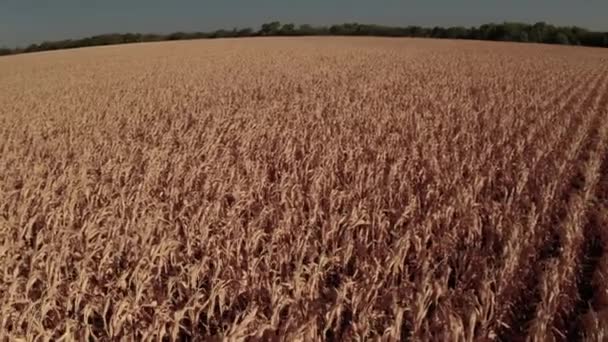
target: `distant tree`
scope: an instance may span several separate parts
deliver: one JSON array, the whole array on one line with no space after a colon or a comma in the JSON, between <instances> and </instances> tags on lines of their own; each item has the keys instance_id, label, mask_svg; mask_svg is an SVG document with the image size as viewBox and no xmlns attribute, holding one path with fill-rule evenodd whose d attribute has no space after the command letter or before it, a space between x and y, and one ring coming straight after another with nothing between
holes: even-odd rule
<instances>
[{"instance_id":1,"label":"distant tree","mask_svg":"<svg viewBox=\"0 0 608 342\"><path fill-rule=\"evenodd\" d=\"M182 32L176 32L167 36L167 40L180 40L187 39L188 37L188 35L186 33Z\"/></svg>"},{"instance_id":2,"label":"distant tree","mask_svg":"<svg viewBox=\"0 0 608 342\"><path fill-rule=\"evenodd\" d=\"M277 35L280 31L281 27L281 23L279 21L276 21L272 22L263 24L260 30L260 35L268 36L273 35Z\"/></svg>"},{"instance_id":3,"label":"distant tree","mask_svg":"<svg viewBox=\"0 0 608 342\"><path fill-rule=\"evenodd\" d=\"M527 34L525 25L518 23L506 22L500 25L502 36L497 40L508 41L520 41L524 38L528 39L522 33L526 33Z\"/></svg>"},{"instance_id":4,"label":"distant tree","mask_svg":"<svg viewBox=\"0 0 608 342\"><path fill-rule=\"evenodd\" d=\"M209 35L209 38L229 38L236 37L238 33L239 32L235 29L231 30L232 31L220 29L215 31Z\"/></svg>"},{"instance_id":5,"label":"distant tree","mask_svg":"<svg viewBox=\"0 0 608 342\"><path fill-rule=\"evenodd\" d=\"M464 39L468 38L468 32L466 28L462 27L451 27L447 29L445 38L454 39Z\"/></svg>"},{"instance_id":6,"label":"distant tree","mask_svg":"<svg viewBox=\"0 0 608 342\"><path fill-rule=\"evenodd\" d=\"M279 34L284 35L295 35L296 31L295 26L293 23L289 23L289 24L283 24L279 31Z\"/></svg>"},{"instance_id":7,"label":"distant tree","mask_svg":"<svg viewBox=\"0 0 608 342\"><path fill-rule=\"evenodd\" d=\"M121 34L116 33L99 35L73 40L48 41L16 49L0 48L0 55L32 52L93 46L171 40L239 37L284 35L288 36L303 35L331 35L405 37L422 37L487 40L530 42L557 44L570 44L601 47L608 47L608 32L594 32L578 27L558 27L541 22L530 25L521 23L507 22L500 24L485 24L478 27L441 27L427 28L416 26L409 26L403 27L353 23L344 23L327 27L323 26L319 27L304 24L297 27L292 23L282 24L278 21L273 21L262 25L257 32L249 28L226 30L221 29L213 32L177 32L165 35L129 33Z\"/></svg>"},{"instance_id":8,"label":"distant tree","mask_svg":"<svg viewBox=\"0 0 608 342\"><path fill-rule=\"evenodd\" d=\"M582 45L583 43L584 38L589 32L588 30L578 27L572 27L571 30L572 35L572 39L574 39L576 45Z\"/></svg>"},{"instance_id":9,"label":"distant tree","mask_svg":"<svg viewBox=\"0 0 608 342\"><path fill-rule=\"evenodd\" d=\"M544 42L548 42L548 37L550 29L550 28L546 23L542 22L536 22L531 28L529 34L529 40L535 42L543 43Z\"/></svg>"},{"instance_id":10,"label":"distant tree","mask_svg":"<svg viewBox=\"0 0 608 342\"><path fill-rule=\"evenodd\" d=\"M485 24L480 26L478 30L475 30L475 34L474 39L487 40L497 40L497 34L496 25L494 24Z\"/></svg>"},{"instance_id":11,"label":"distant tree","mask_svg":"<svg viewBox=\"0 0 608 342\"><path fill-rule=\"evenodd\" d=\"M444 33L445 29L435 26L431 31L431 37L434 38L439 38L444 35Z\"/></svg>"},{"instance_id":12,"label":"distant tree","mask_svg":"<svg viewBox=\"0 0 608 342\"><path fill-rule=\"evenodd\" d=\"M253 29L249 28L243 28L238 31L237 34L240 37L247 37L255 35Z\"/></svg>"},{"instance_id":13,"label":"distant tree","mask_svg":"<svg viewBox=\"0 0 608 342\"><path fill-rule=\"evenodd\" d=\"M570 44L570 41L567 35L563 32L558 32L555 37L555 41L553 41L557 44L568 45Z\"/></svg>"},{"instance_id":14,"label":"distant tree","mask_svg":"<svg viewBox=\"0 0 608 342\"><path fill-rule=\"evenodd\" d=\"M296 34L299 35L322 35L329 34L329 29L325 27L314 27L310 25L306 24L304 24L299 26L296 30Z\"/></svg>"},{"instance_id":15,"label":"distant tree","mask_svg":"<svg viewBox=\"0 0 608 342\"><path fill-rule=\"evenodd\" d=\"M142 36L143 35L139 34L128 33L123 35L123 43L130 43L141 42L142 40Z\"/></svg>"},{"instance_id":16,"label":"distant tree","mask_svg":"<svg viewBox=\"0 0 608 342\"><path fill-rule=\"evenodd\" d=\"M332 35L352 35L359 34L364 35L362 34L367 32L367 31L361 29L359 24L357 23L344 23L346 24L336 25L332 25L329 30Z\"/></svg>"},{"instance_id":17,"label":"distant tree","mask_svg":"<svg viewBox=\"0 0 608 342\"><path fill-rule=\"evenodd\" d=\"M9 55L13 53L14 52L10 49L6 47L0 47L0 56Z\"/></svg>"},{"instance_id":18,"label":"distant tree","mask_svg":"<svg viewBox=\"0 0 608 342\"><path fill-rule=\"evenodd\" d=\"M142 41L147 42L151 42L164 40L164 37L158 34L143 34L142 37Z\"/></svg>"},{"instance_id":19,"label":"distant tree","mask_svg":"<svg viewBox=\"0 0 608 342\"><path fill-rule=\"evenodd\" d=\"M338 35L342 33L343 31L343 25L332 25L329 29L330 33L333 35Z\"/></svg>"},{"instance_id":20,"label":"distant tree","mask_svg":"<svg viewBox=\"0 0 608 342\"><path fill-rule=\"evenodd\" d=\"M419 26L408 26L405 31L407 36L414 37L426 37L430 36L429 30L421 27Z\"/></svg>"},{"instance_id":21,"label":"distant tree","mask_svg":"<svg viewBox=\"0 0 608 342\"><path fill-rule=\"evenodd\" d=\"M311 25L307 24L302 24L296 30L298 35L313 35L315 34L315 30Z\"/></svg>"},{"instance_id":22,"label":"distant tree","mask_svg":"<svg viewBox=\"0 0 608 342\"><path fill-rule=\"evenodd\" d=\"M25 48L24 51L25 52L35 52L40 51L38 44L31 44Z\"/></svg>"}]
</instances>

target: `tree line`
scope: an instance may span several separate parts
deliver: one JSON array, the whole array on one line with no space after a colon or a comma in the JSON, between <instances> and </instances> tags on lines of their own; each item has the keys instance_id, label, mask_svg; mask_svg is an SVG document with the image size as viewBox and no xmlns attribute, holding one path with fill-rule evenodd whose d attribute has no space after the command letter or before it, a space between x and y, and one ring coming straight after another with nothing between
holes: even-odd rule
<instances>
[{"instance_id":1,"label":"tree line","mask_svg":"<svg viewBox=\"0 0 608 342\"><path fill-rule=\"evenodd\" d=\"M506 22L501 24L487 24L476 27L432 27L408 26L404 27L350 23L328 26L314 26L305 24L297 26L292 23L283 24L278 21L262 24L258 31L249 28L226 30L218 30L211 32L177 32L169 34L143 34L135 33L98 35L81 39L53 41L48 41L38 44L32 44L24 48L0 48L0 55L4 55L85 47L143 42L180 40L269 36L362 36L405 37L463 39L498 41L524 42L601 47L608 47L608 32L597 32L574 26L570 27L560 27L541 22L530 24Z\"/></svg>"}]
</instances>

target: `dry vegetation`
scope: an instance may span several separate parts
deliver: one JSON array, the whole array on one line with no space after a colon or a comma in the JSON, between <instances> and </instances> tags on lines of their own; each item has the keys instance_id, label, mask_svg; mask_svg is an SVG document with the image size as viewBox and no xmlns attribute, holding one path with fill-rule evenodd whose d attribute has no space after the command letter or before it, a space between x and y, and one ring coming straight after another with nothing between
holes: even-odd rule
<instances>
[{"instance_id":1,"label":"dry vegetation","mask_svg":"<svg viewBox=\"0 0 608 342\"><path fill-rule=\"evenodd\" d=\"M383 340L606 340L608 336L608 54L605 50L517 44L369 38L264 39L181 42L108 47L0 58L0 339L42 340L192 339Z\"/></svg>"}]
</instances>

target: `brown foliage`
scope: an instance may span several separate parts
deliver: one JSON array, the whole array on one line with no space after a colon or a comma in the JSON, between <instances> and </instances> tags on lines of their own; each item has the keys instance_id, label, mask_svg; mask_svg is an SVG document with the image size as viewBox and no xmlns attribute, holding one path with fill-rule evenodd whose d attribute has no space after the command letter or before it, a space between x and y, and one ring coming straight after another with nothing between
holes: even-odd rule
<instances>
[{"instance_id":1,"label":"brown foliage","mask_svg":"<svg viewBox=\"0 0 608 342\"><path fill-rule=\"evenodd\" d=\"M0 61L0 339L123 339L344 340L532 340L599 339L608 337L607 222L608 70L605 51L596 49L458 41L364 38L264 39L157 43L13 56Z\"/></svg>"}]
</instances>

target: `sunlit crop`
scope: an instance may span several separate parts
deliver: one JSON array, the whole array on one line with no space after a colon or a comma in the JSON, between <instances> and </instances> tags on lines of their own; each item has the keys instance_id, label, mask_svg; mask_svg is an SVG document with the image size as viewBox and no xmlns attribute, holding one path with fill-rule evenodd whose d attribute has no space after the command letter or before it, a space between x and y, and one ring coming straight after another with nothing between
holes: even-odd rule
<instances>
[{"instance_id":1,"label":"sunlit crop","mask_svg":"<svg viewBox=\"0 0 608 342\"><path fill-rule=\"evenodd\" d=\"M431 340L435 341L608 339L608 55L608 51L590 48L435 40L327 37L323 38L267 38L140 44L0 57L0 339L57 340L200 340L215 339L300 340Z\"/></svg>"}]
</instances>

